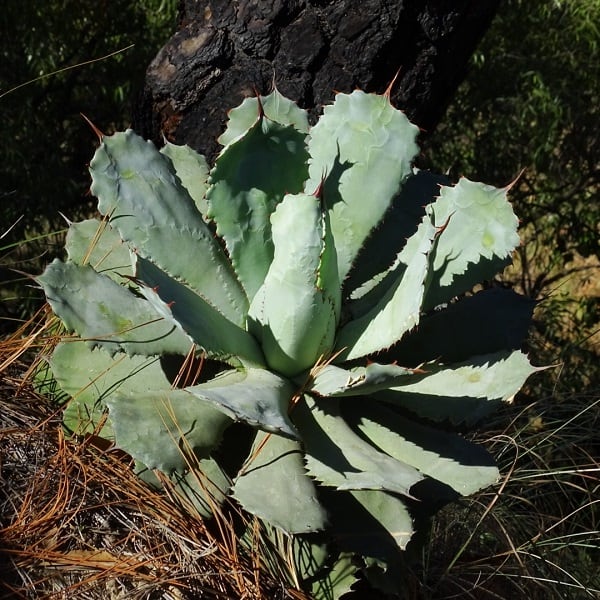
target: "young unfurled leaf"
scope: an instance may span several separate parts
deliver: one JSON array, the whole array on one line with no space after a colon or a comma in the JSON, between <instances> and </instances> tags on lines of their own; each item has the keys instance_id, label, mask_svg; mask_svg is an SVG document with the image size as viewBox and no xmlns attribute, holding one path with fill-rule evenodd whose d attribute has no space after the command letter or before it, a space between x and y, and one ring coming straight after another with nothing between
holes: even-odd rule
<instances>
[{"instance_id":1,"label":"young unfurled leaf","mask_svg":"<svg viewBox=\"0 0 600 600\"><path fill-rule=\"evenodd\" d=\"M327 356L332 349L339 315L341 297L335 252L327 215L322 211L320 199L313 195L300 194L287 196L272 215L274 257L263 284L256 294L249 311L249 329L260 342L269 366L284 375L293 376L313 366L321 356Z\"/></svg>"}]
</instances>

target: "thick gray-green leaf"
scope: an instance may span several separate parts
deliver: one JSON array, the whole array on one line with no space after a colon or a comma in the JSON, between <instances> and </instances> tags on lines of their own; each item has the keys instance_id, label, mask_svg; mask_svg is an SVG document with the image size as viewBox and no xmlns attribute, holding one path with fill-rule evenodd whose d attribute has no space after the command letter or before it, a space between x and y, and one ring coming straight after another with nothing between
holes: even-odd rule
<instances>
[{"instance_id":1,"label":"thick gray-green leaf","mask_svg":"<svg viewBox=\"0 0 600 600\"><path fill-rule=\"evenodd\" d=\"M420 319L419 326L407 334L401 341L385 358L388 360L411 366L434 360L438 360L447 364L463 361L472 356L488 354L504 350L520 349L530 327L535 301L509 290L498 288L492 288L461 299L443 308L436 310Z\"/></svg>"},{"instance_id":2,"label":"thick gray-green leaf","mask_svg":"<svg viewBox=\"0 0 600 600\"><path fill-rule=\"evenodd\" d=\"M234 483L233 494L245 509L290 534L315 532L324 528L327 520L326 512L318 501L315 484L307 475L303 460L303 452L299 442L273 434L259 432L255 440L248 460Z\"/></svg>"},{"instance_id":3,"label":"thick gray-green leaf","mask_svg":"<svg viewBox=\"0 0 600 600\"><path fill-rule=\"evenodd\" d=\"M336 511L332 514L333 532L343 551L356 553L364 557L375 557L391 564L400 550L404 550L411 538L414 531L413 520L403 500L393 494L378 490L353 490L346 492L337 492L335 501Z\"/></svg>"},{"instance_id":4,"label":"thick gray-green leaf","mask_svg":"<svg viewBox=\"0 0 600 600\"><path fill-rule=\"evenodd\" d=\"M71 224L67 233L65 247L69 260L80 265L88 264L92 266L96 272L106 274L120 284L123 280L121 275L133 275L133 260L129 248L121 239L116 231L105 221L100 221L95 218Z\"/></svg>"},{"instance_id":5,"label":"thick gray-green leaf","mask_svg":"<svg viewBox=\"0 0 600 600\"><path fill-rule=\"evenodd\" d=\"M282 434L297 440L298 434L288 415L290 405L295 389L289 381L265 369L248 368L242 371L227 371L205 383L185 388L188 392L201 399L211 403L232 418L243 421L266 431Z\"/></svg>"},{"instance_id":6,"label":"thick gray-green leaf","mask_svg":"<svg viewBox=\"0 0 600 600\"><path fill-rule=\"evenodd\" d=\"M493 459L484 448L466 440L457 434L431 428L401 416L378 402L371 402L367 408L362 401L355 401L344 405L344 414L350 417L353 424L380 450L417 468L420 472L449 486L459 493L466 496L496 482L500 474Z\"/></svg>"},{"instance_id":7,"label":"thick gray-green leaf","mask_svg":"<svg viewBox=\"0 0 600 600\"><path fill-rule=\"evenodd\" d=\"M232 420L209 403L181 389L154 391L136 391L127 393L115 392L106 400L115 434L117 446L151 469L158 469L168 474L176 471L183 473L199 458L208 458L212 450L219 444L223 432Z\"/></svg>"},{"instance_id":8,"label":"thick gray-green leaf","mask_svg":"<svg viewBox=\"0 0 600 600\"><path fill-rule=\"evenodd\" d=\"M99 346L111 353L125 351L131 355L156 355L169 353L187 355L193 343L171 323L165 321L145 299L137 296L105 275L98 274L88 265L81 266L55 259L37 279L41 285L53 310L69 330L75 331L92 346Z\"/></svg>"},{"instance_id":9,"label":"thick gray-green leaf","mask_svg":"<svg viewBox=\"0 0 600 600\"><path fill-rule=\"evenodd\" d=\"M150 389L170 389L170 384L161 367L157 357L129 356L120 352L112 356L101 348L91 349L82 341L60 342L55 349L49 361L52 372L60 388L71 397L63 416L64 425L76 435L95 432L100 420L104 415L106 408L105 400L116 391L127 392L138 391L143 392ZM101 431L102 436L110 440L113 436L112 427L108 421Z\"/></svg>"},{"instance_id":10,"label":"thick gray-green leaf","mask_svg":"<svg viewBox=\"0 0 600 600\"><path fill-rule=\"evenodd\" d=\"M425 308L431 308L469 290L478 283L492 278L510 262L510 255L520 242L517 232L518 221L507 198L508 187L503 189L461 178L455 186L442 186L440 195L433 205L436 226L446 225L436 246L432 277L426 292Z\"/></svg>"},{"instance_id":11,"label":"thick gray-green leaf","mask_svg":"<svg viewBox=\"0 0 600 600\"><path fill-rule=\"evenodd\" d=\"M305 401L298 404L293 413L293 419L299 430L306 450L306 463L309 474L325 485L335 487L340 490L375 489L387 490L410 496L409 491L412 486L424 478L416 469L377 450L369 443L365 441L352 430L341 415L339 399L321 399L317 402L309 396L305 396Z\"/></svg>"},{"instance_id":12,"label":"thick gray-green leaf","mask_svg":"<svg viewBox=\"0 0 600 600\"><path fill-rule=\"evenodd\" d=\"M501 352L472 358L466 362L447 366L430 364L423 367L427 374L407 377L405 384L377 393L378 397L426 418L436 421L449 421L454 424L466 423L473 424L489 414L504 401L509 401L521 388L528 377L540 369L532 366L525 355L519 351L513 352Z\"/></svg>"},{"instance_id":13,"label":"thick gray-green leaf","mask_svg":"<svg viewBox=\"0 0 600 600\"><path fill-rule=\"evenodd\" d=\"M267 118L282 125L291 125L300 132L307 134L309 128L307 111L299 108L296 103L285 97L275 88L272 93L265 96L247 98L237 107L229 111L226 131L218 139L219 144L226 146L238 140L254 125L261 115L261 110Z\"/></svg>"},{"instance_id":14,"label":"thick gray-green leaf","mask_svg":"<svg viewBox=\"0 0 600 600\"><path fill-rule=\"evenodd\" d=\"M167 274L148 260L138 257L136 264L137 277L147 285L140 287L140 291L147 300L164 319L165 323L170 323L189 336L192 340L206 351L208 355L229 362L232 357L234 362L238 359L247 364L264 365L263 354L255 339L244 329L229 320L193 291Z\"/></svg>"},{"instance_id":15,"label":"thick gray-green leaf","mask_svg":"<svg viewBox=\"0 0 600 600\"><path fill-rule=\"evenodd\" d=\"M202 216L206 216L207 206L205 195L208 185L209 166L204 156L198 153L187 145L179 145L173 144L167 141L165 146L159 151L170 159L175 171L181 182L191 197Z\"/></svg>"},{"instance_id":16,"label":"thick gray-green leaf","mask_svg":"<svg viewBox=\"0 0 600 600\"><path fill-rule=\"evenodd\" d=\"M358 570L354 556L350 553L342 553L335 561L329 572L324 576L313 580L311 587L311 591L312 597L316 600L338 600L348 593L352 591L352 587L358 580Z\"/></svg>"},{"instance_id":17,"label":"thick gray-green leaf","mask_svg":"<svg viewBox=\"0 0 600 600\"><path fill-rule=\"evenodd\" d=\"M288 376L293 376L313 366L321 356L328 356L333 346L341 300L335 249L328 222L327 214L322 211L320 199L311 194L287 195L278 206L272 217L274 257L264 281L250 307L248 329L260 342L270 368Z\"/></svg>"},{"instance_id":18,"label":"thick gray-green leaf","mask_svg":"<svg viewBox=\"0 0 600 600\"><path fill-rule=\"evenodd\" d=\"M419 320L426 279L430 262L428 256L434 242L436 230L427 214L414 235L410 238L386 276L393 278L393 284L389 285L384 295L366 313L343 326L339 333L336 341L337 363L371 354L389 348L417 324Z\"/></svg>"},{"instance_id":19,"label":"thick gray-green leaf","mask_svg":"<svg viewBox=\"0 0 600 600\"><path fill-rule=\"evenodd\" d=\"M387 365L371 363L365 367L356 367L348 370L332 365L327 365L318 369L317 373L307 390L321 396L347 396L366 395L382 389L386 389L398 384L408 375L414 374L414 370L401 367L393 364Z\"/></svg>"},{"instance_id":20,"label":"thick gray-green leaf","mask_svg":"<svg viewBox=\"0 0 600 600\"><path fill-rule=\"evenodd\" d=\"M208 302L234 322L241 323L247 311L248 301L225 253L204 221L194 202L176 174L171 160L159 152L151 142L146 142L132 131L128 131L104 137L90 164L92 179L91 192L99 198L98 210L109 218L111 224L139 255L151 260L172 276L184 282L197 292L204 294Z\"/></svg>"},{"instance_id":21,"label":"thick gray-green leaf","mask_svg":"<svg viewBox=\"0 0 600 600\"><path fill-rule=\"evenodd\" d=\"M394 261L408 239L414 235L425 214L425 207L435 200L440 190L440 185L450 183L447 177L425 171L413 170L412 174L402 182L400 191L391 204L383 219L371 236L367 238L344 284L344 289L353 299L362 296L365 289L370 289L369 281L382 278Z\"/></svg>"},{"instance_id":22,"label":"thick gray-green leaf","mask_svg":"<svg viewBox=\"0 0 600 600\"><path fill-rule=\"evenodd\" d=\"M322 536L294 536L290 541L293 550L295 567L298 578L304 584L304 588L310 589L311 597L315 600L337 600L350 591L352 586L358 579L358 567L353 554L349 553L333 554L331 546L322 540L330 538L329 530Z\"/></svg>"},{"instance_id":23,"label":"thick gray-green leaf","mask_svg":"<svg viewBox=\"0 0 600 600\"><path fill-rule=\"evenodd\" d=\"M286 194L299 193L308 174L307 167L308 154L305 148L304 135L291 126L284 126L264 118L259 118L244 136L227 147L218 158L210 177L211 186L207 193L209 216L215 220L218 234L224 240L234 268L251 302L262 283L273 258L273 247L270 218L275 208Z\"/></svg>"},{"instance_id":24,"label":"thick gray-green leaf","mask_svg":"<svg viewBox=\"0 0 600 600\"><path fill-rule=\"evenodd\" d=\"M171 479L174 484L174 491L194 507L203 518L210 518L222 504L228 494L231 484L230 480L216 461L211 458L205 458L191 464L191 470L183 474L176 471L172 473Z\"/></svg>"},{"instance_id":25,"label":"thick gray-green leaf","mask_svg":"<svg viewBox=\"0 0 600 600\"><path fill-rule=\"evenodd\" d=\"M166 483L170 486L170 490L180 497L183 502L190 505L204 518L210 518L218 509L223 502L231 486L231 481L217 462L211 458L195 460L191 456L188 463L190 470L183 473L175 471L170 475L169 479L165 481L166 476L151 470L140 461L135 461L135 473L146 483L157 489L164 489Z\"/></svg>"},{"instance_id":26,"label":"thick gray-green leaf","mask_svg":"<svg viewBox=\"0 0 600 600\"><path fill-rule=\"evenodd\" d=\"M320 186L325 177L323 199L330 212L332 229L338 256L339 279L344 281L363 244L383 217L399 188L401 181L411 173L411 163L418 150L415 140L418 130L401 111L395 109L387 97L368 94L358 90L350 94L337 94L334 104L325 107L323 115L311 130L308 141L308 147L311 157L309 167L310 177L305 187L305 192L312 193Z\"/></svg>"}]
</instances>

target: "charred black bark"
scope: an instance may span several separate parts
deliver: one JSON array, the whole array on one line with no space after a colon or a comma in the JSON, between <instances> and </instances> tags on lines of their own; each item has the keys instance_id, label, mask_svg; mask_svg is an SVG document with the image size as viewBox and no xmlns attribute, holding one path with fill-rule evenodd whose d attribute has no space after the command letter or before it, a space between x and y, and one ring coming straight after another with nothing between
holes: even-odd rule
<instances>
[{"instance_id":1,"label":"charred black bark","mask_svg":"<svg viewBox=\"0 0 600 600\"><path fill-rule=\"evenodd\" d=\"M159 141L162 135L178 143L186 143L212 158L217 150L216 138L222 131L227 111L255 92L268 93L274 81L279 90L315 115L322 105L331 101L336 91L349 92L357 88L372 92L383 92L399 71L391 100L425 131L431 131L441 118L447 105L465 74L469 57L489 25L500 0L300 0L182 0L178 30L156 57L147 70L145 88L134 115L134 128L145 137Z\"/></svg>"}]
</instances>

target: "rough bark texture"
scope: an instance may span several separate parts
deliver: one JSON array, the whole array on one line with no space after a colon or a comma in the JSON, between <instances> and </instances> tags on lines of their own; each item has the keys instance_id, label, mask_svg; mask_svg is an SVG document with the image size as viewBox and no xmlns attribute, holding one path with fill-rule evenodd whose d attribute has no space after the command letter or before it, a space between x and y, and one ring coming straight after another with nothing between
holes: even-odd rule
<instances>
[{"instance_id":1,"label":"rough bark texture","mask_svg":"<svg viewBox=\"0 0 600 600\"><path fill-rule=\"evenodd\" d=\"M317 115L322 105L330 102L336 91L350 92L354 89L383 92L399 71L392 93L392 101L426 132L434 128L465 74L469 57L489 25L500 0L181 0L178 30L156 57L147 70L145 87L134 117L134 128L144 136L159 141L162 134L176 143L187 143L212 159L218 149L216 139L222 131L227 111L255 92L269 93L274 81L280 91Z\"/></svg>"}]
</instances>

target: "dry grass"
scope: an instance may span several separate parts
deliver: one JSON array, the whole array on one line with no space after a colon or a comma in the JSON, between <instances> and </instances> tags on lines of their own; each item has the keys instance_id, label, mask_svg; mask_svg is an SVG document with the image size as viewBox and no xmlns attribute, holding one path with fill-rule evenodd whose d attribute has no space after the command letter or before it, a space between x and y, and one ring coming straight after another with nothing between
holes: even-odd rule
<instances>
[{"instance_id":1,"label":"dry grass","mask_svg":"<svg viewBox=\"0 0 600 600\"><path fill-rule=\"evenodd\" d=\"M497 487L447 507L434 520L430 542L423 549L419 576L424 584L419 598L436 599L463 598L477 600L524 598L531 600L587 600L600 597L600 573L597 568L600 556L600 396L597 389L589 394L573 394L558 403L552 395L540 401L520 401L517 406L509 406L498 415L480 441L486 445L498 461L503 478Z\"/></svg>"},{"instance_id":2,"label":"dry grass","mask_svg":"<svg viewBox=\"0 0 600 600\"><path fill-rule=\"evenodd\" d=\"M0 475L2 482L0 497L0 553L7 567L0 598L139 599L231 598L252 599L304 598L299 592L285 589L286 573L272 574L273 561L266 565L269 554L258 529L252 549L242 547L236 534L245 516L219 514L207 524L175 499L146 485L132 471L127 457L92 437L79 443L64 438L59 415L46 398L37 394L22 374L28 371L23 360L25 350L37 351L44 342L43 333L38 329L31 335L15 335L0 345L3 383L0 389Z\"/></svg>"}]
</instances>

